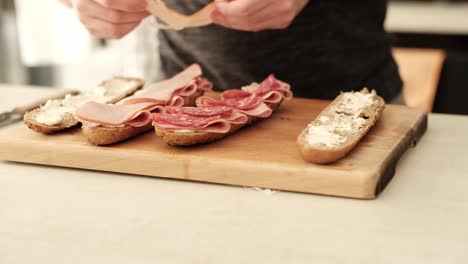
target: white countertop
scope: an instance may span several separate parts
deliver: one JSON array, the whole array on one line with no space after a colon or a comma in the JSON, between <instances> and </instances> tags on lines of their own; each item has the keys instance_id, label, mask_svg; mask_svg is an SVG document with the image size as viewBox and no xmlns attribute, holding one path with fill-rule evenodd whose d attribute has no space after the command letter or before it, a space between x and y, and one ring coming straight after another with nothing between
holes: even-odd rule
<instances>
[{"instance_id":1,"label":"white countertop","mask_svg":"<svg viewBox=\"0 0 468 264\"><path fill-rule=\"evenodd\" d=\"M464 35L468 35L468 3L444 2L437 1L429 2L419 2L415 1L399 2L394 2L390 1L388 4L388 9L385 24L387 31L394 33L444 34Z\"/></svg>"},{"instance_id":2,"label":"white countertop","mask_svg":"<svg viewBox=\"0 0 468 264\"><path fill-rule=\"evenodd\" d=\"M0 264L25 263L137 263L270 263L360 263L464 263L468 253L468 141L468 116L429 115L429 128L417 147L408 151L399 163L395 177L376 200L366 201L283 192L269 194L253 189L88 171L5 162L0 161ZM11 107L24 99L43 94L44 90L1 87L0 110Z\"/></svg>"}]
</instances>

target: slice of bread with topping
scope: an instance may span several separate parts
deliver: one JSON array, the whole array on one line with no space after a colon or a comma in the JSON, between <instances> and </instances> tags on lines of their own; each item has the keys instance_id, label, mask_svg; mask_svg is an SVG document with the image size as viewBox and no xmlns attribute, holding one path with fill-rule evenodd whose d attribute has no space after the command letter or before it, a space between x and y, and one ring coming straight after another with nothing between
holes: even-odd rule
<instances>
[{"instance_id":1,"label":"slice of bread with topping","mask_svg":"<svg viewBox=\"0 0 468 264\"><path fill-rule=\"evenodd\" d=\"M377 121L385 107L385 101L377 95L375 91L370 92L365 88L359 92L346 92L341 94L312 121L300 134L297 139L297 143L303 158L307 161L320 164L330 163L338 160L343 157L355 147L361 139Z\"/></svg>"},{"instance_id":2,"label":"slice of bread with topping","mask_svg":"<svg viewBox=\"0 0 468 264\"><path fill-rule=\"evenodd\" d=\"M23 118L24 123L31 129L37 132L45 134L51 134L58 131L78 125L79 122L75 115L75 112L77 108L87 102L92 101L107 103L115 103L132 94L143 87L144 81L136 78L118 77L104 81L95 88L76 95L67 94L64 98L50 100L40 107L26 113Z\"/></svg>"},{"instance_id":3,"label":"slice of bread with topping","mask_svg":"<svg viewBox=\"0 0 468 264\"><path fill-rule=\"evenodd\" d=\"M155 128L156 133L163 141L169 145L176 146L189 146L199 144L204 144L213 142L219 140L236 132L241 129L241 128L254 123L264 118L248 116L248 121L244 124L231 124L230 130L226 133L216 133L203 131L189 130L173 130L173 131ZM283 100L279 101L281 102L275 103L267 103L268 106L274 111L280 106Z\"/></svg>"},{"instance_id":4,"label":"slice of bread with topping","mask_svg":"<svg viewBox=\"0 0 468 264\"><path fill-rule=\"evenodd\" d=\"M114 127L98 126L92 127L84 125L82 126L82 130L84 135L90 143L97 145L108 145L116 143L133 137L150 130L153 128L151 122L146 125L141 127L135 127L128 125L124 125L120 127ZM184 106L194 106L196 99L204 94L205 91L199 90L189 96L181 96L184 100Z\"/></svg>"}]
</instances>

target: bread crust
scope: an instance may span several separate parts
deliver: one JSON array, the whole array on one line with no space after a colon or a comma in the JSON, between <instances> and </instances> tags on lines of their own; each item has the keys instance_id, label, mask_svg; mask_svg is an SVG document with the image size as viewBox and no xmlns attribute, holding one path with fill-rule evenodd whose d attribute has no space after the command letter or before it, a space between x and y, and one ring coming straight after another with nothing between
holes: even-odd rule
<instances>
[{"instance_id":1,"label":"bread crust","mask_svg":"<svg viewBox=\"0 0 468 264\"><path fill-rule=\"evenodd\" d=\"M244 124L231 124L230 130L226 133L217 133L201 131L185 132L181 133L176 131L171 131L155 128L155 132L163 141L169 145L176 146L189 146L199 144L204 144L213 142L224 138L229 135L233 134L242 128L263 119L259 117L249 116L248 121ZM280 106L283 100L279 101L281 102L275 103L267 103L268 106L274 111Z\"/></svg>"},{"instance_id":2,"label":"bread crust","mask_svg":"<svg viewBox=\"0 0 468 264\"><path fill-rule=\"evenodd\" d=\"M117 143L136 136L145 132L152 130L152 125L153 124L149 123L142 127L136 127L125 125L121 127L105 127L103 126L91 127L84 125L82 127L83 134L90 143L101 146L104 145L108 145ZM196 91L195 93L189 96L183 96L184 102L184 106L194 106L196 99L205 93L202 91Z\"/></svg>"},{"instance_id":3,"label":"bread crust","mask_svg":"<svg viewBox=\"0 0 468 264\"><path fill-rule=\"evenodd\" d=\"M152 129L152 125L153 124L149 123L144 126L140 127L127 126L119 127L104 127L100 126L96 127L91 127L83 125L82 130L83 134L89 142L95 145L108 145L123 141L145 132L146 132Z\"/></svg>"},{"instance_id":4,"label":"bread crust","mask_svg":"<svg viewBox=\"0 0 468 264\"><path fill-rule=\"evenodd\" d=\"M23 119L24 124L33 131L44 134L52 134L59 131L73 127L77 126L79 123L78 119L71 113L64 116L59 124L50 126L48 125L42 124L36 121L36 115L41 111L40 107L27 112L24 116ZM142 88L144 84L144 80L137 78L119 77L115 77L112 79L117 79L129 81L136 81L139 83L135 87L120 95L114 99L107 103L115 103L121 100L134 93ZM107 80L100 83L100 85L104 85L111 80Z\"/></svg>"},{"instance_id":5,"label":"bread crust","mask_svg":"<svg viewBox=\"0 0 468 264\"><path fill-rule=\"evenodd\" d=\"M342 158L348 154L359 142L367 133L378 120L385 108L385 101L380 97L376 95L377 103L371 107L367 108L364 113L368 118L364 127L357 133L348 136L345 142L337 147L332 147L312 145L308 144L306 138L308 132L308 128L305 128L300 134L297 139L297 145L304 160L319 164L326 164L334 162ZM321 116L326 115L336 107L341 101L343 94L341 94L324 109L316 118L312 123L313 125ZM361 93L369 93L367 89L363 89Z\"/></svg>"}]
</instances>

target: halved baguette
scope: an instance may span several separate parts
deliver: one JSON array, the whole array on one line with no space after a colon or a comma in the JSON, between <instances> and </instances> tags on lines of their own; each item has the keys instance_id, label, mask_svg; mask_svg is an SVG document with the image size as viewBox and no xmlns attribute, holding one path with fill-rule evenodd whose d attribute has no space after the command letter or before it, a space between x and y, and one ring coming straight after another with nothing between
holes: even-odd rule
<instances>
[{"instance_id":1,"label":"halved baguette","mask_svg":"<svg viewBox=\"0 0 468 264\"><path fill-rule=\"evenodd\" d=\"M38 116L46 111L50 111L50 109L45 109L43 105L40 107L26 113L23 118L24 123L31 129L37 132L45 134L51 134L55 132L76 126L79 122L75 115L74 110L76 110L76 106L71 107L67 112L61 114L59 121L53 124L45 124L39 120ZM109 96L109 98L105 103L115 103L134 93L143 87L144 81L137 78L115 77L109 80L106 80L99 84L98 87L88 92L89 95L95 92L98 94L102 92L105 94L111 92L114 87L116 81L128 82L133 84L123 91L120 91L114 95ZM58 104L62 104L66 97L59 99L55 99L54 102ZM75 96L87 96L82 93Z\"/></svg>"},{"instance_id":2,"label":"halved baguette","mask_svg":"<svg viewBox=\"0 0 468 264\"><path fill-rule=\"evenodd\" d=\"M201 131L172 131L155 128L155 132L163 141L169 145L176 146L187 146L199 144L204 144L213 142L221 139L232 134L241 129L241 128L254 123L265 118L261 118L252 116L248 116L248 121L244 124L231 124L230 130L226 133L217 133ZM274 111L281 105L282 101L275 103L267 103L268 106Z\"/></svg>"},{"instance_id":3,"label":"halved baguette","mask_svg":"<svg viewBox=\"0 0 468 264\"><path fill-rule=\"evenodd\" d=\"M147 125L140 127L135 127L126 125L119 127L109 127L101 126L91 127L84 124L82 127L82 130L84 135L90 143L97 145L108 145L116 143L130 138L136 136L140 134L148 131L152 129L152 124L148 123ZM196 99L204 94L204 91L198 90L193 94L189 96L181 96L184 100L184 106L194 106Z\"/></svg>"},{"instance_id":4,"label":"halved baguette","mask_svg":"<svg viewBox=\"0 0 468 264\"><path fill-rule=\"evenodd\" d=\"M336 161L343 157L351 151L366 134L369 130L377 121L385 107L385 101L377 95L375 91L370 92L365 88L359 92L352 92L342 93L323 110L300 134L297 139L297 144L304 160L319 164L324 164Z\"/></svg>"}]
</instances>

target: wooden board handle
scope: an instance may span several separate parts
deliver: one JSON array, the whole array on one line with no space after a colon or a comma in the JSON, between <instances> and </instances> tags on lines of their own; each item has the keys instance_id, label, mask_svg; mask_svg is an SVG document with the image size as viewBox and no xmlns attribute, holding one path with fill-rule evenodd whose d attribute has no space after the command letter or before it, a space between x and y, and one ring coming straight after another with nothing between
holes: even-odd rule
<instances>
[{"instance_id":1,"label":"wooden board handle","mask_svg":"<svg viewBox=\"0 0 468 264\"><path fill-rule=\"evenodd\" d=\"M79 91L75 90L67 90L60 92L51 96L42 98L35 101L26 105L20 106L13 109L13 113L20 115L24 115L26 112L36 108L46 103L48 100L53 99L57 99L65 97L68 94L74 94L74 95L79 93Z\"/></svg>"}]
</instances>

